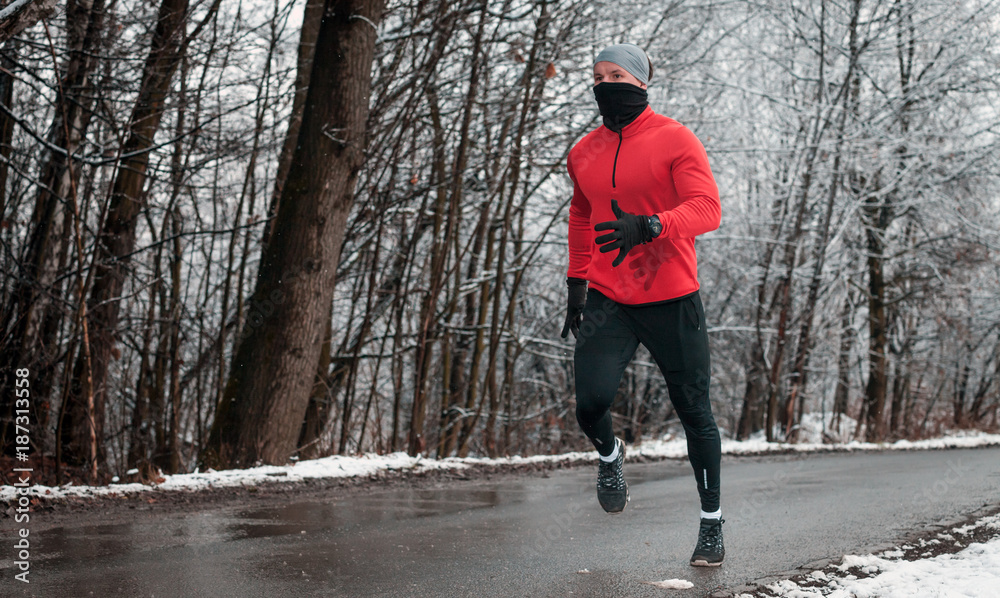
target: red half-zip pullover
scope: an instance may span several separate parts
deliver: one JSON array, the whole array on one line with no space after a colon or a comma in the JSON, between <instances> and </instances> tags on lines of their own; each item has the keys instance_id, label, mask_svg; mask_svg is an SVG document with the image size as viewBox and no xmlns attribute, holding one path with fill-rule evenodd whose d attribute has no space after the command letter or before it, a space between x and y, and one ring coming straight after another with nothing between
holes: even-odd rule
<instances>
[{"instance_id":1,"label":"red half-zip pullover","mask_svg":"<svg viewBox=\"0 0 1000 598\"><path fill-rule=\"evenodd\" d=\"M569 277L587 279L590 286L617 302L632 305L661 302L689 294L699 289L694 237L718 228L721 217L719 194L703 145L691 131L673 119L656 114L648 106L643 113L623 129L620 135L601 125L575 145L568 156L567 167L575 188L569 212ZM635 247L617 268L611 265L618 252L601 253L596 242L595 224L616 219L611 208L611 199L617 199L621 210L640 215L657 215L663 226L661 234L649 243Z\"/></svg>"}]
</instances>

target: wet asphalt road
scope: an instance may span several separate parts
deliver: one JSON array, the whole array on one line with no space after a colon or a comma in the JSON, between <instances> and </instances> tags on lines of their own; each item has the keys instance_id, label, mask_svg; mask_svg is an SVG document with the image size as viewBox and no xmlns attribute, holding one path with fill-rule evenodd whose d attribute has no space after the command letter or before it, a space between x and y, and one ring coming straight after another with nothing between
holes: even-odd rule
<instances>
[{"instance_id":1,"label":"wet asphalt road","mask_svg":"<svg viewBox=\"0 0 1000 598\"><path fill-rule=\"evenodd\" d=\"M453 481L434 488L369 490L327 501L290 502L279 507L246 510L220 508L159 518L142 517L129 524L95 525L91 514L78 525L43 530L34 536L30 587L14 581L9 547L0 552L0 596L298 597L303 596L701 596L847 553L870 552L902 540L908 531L961 518L988 504L1000 503L1000 448L724 459L722 485L727 560L720 569L691 568L687 563L697 535L698 502L688 463L676 461L626 465L632 500L624 513L610 516L599 509L593 489L595 472L586 467L552 472L550 478L502 476L489 481ZM662 590L642 583L672 578L687 579L696 585L690 590ZM14 542L6 525L3 546Z\"/></svg>"}]
</instances>

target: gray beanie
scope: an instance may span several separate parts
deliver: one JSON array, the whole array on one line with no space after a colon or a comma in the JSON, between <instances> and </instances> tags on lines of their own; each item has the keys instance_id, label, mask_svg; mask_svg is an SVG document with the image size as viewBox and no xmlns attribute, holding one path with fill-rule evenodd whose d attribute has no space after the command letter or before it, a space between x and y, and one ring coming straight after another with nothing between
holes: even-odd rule
<instances>
[{"instance_id":1,"label":"gray beanie","mask_svg":"<svg viewBox=\"0 0 1000 598\"><path fill-rule=\"evenodd\" d=\"M644 51L636 45L627 43L610 45L600 52L594 62L595 66L598 62L607 61L620 66L642 83L648 85L649 79L649 61Z\"/></svg>"}]
</instances>

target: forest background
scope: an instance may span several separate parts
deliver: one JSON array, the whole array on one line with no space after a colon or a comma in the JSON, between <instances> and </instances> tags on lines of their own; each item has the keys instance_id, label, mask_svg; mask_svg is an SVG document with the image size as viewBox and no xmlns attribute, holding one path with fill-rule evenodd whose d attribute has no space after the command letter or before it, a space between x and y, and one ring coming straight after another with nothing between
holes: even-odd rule
<instances>
[{"instance_id":1,"label":"forest background","mask_svg":"<svg viewBox=\"0 0 1000 598\"><path fill-rule=\"evenodd\" d=\"M565 312L566 230L571 186L564 167L569 148L600 122L591 90L592 57L607 44L628 41L646 48L654 66L649 103L694 131L705 145L722 195L721 229L698 238L701 292L710 326L713 407L724 437L795 441L805 416L822 412L827 440L922 438L959 428L997 429L1000 400L1000 163L1000 13L997 0L646 0L627 4L588 1L156 0L17 0L0 20L0 445L12 457L26 428L39 476L100 481L134 468L145 475L350 453L404 451L432 456L556 453L589 446L576 425L571 342L558 338ZM626 373L613 409L617 428L630 443L680 430L662 378L642 348Z\"/></svg>"}]
</instances>

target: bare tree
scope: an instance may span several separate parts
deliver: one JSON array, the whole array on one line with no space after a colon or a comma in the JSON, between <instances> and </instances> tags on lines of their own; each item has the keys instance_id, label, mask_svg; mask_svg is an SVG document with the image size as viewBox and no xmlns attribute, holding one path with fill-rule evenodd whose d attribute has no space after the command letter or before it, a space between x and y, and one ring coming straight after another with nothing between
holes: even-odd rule
<instances>
[{"instance_id":1,"label":"bare tree","mask_svg":"<svg viewBox=\"0 0 1000 598\"><path fill-rule=\"evenodd\" d=\"M272 313L251 314L233 359L233 367L202 458L208 464L234 466L258 462L283 463L293 453L308 402L319 353L324 337L322 327L330 307L344 229L366 143L365 129L371 85L370 76L377 24L384 6L380 0L328 0L316 43L316 55L335 60L331 63L314 61L299 141L279 202L274 233L265 250L251 303L271 306Z\"/></svg>"},{"instance_id":2,"label":"bare tree","mask_svg":"<svg viewBox=\"0 0 1000 598\"><path fill-rule=\"evenodd\" d=\"M98 444L103 444L105 403L108 397L107 372L113 354L120 307L120 297L124 284L130 255L134 248L137 217L144 202L143 193L150 148L162 119L165 99L183 51L188 0L163 0L142 75L142 84L129 121L128 136L121 149L121 159L93 258L94 272L87 313L90 323L91 336L74 367L72 387L61 408L59 440L61 457L72 464L90 463L93 478L104 456Z\"/></svg>"}]
</instances>

